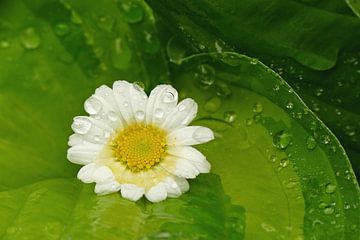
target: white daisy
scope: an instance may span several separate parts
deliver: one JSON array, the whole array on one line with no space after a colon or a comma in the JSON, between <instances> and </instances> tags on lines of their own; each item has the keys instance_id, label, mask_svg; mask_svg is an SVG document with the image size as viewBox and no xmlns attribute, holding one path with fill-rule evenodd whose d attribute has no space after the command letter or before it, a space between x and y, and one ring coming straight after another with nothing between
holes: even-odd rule
<instances>
[{"instance_id":1,"label":"white daisy","mask_svg":"<svg viewBox=\"0 0 360 240\"><path fill-rule=\"evenodd\" d=\"M104 85L96 89L95 93L85 101L84 107L89 116L76 116L71 126L75 133L69 137L67 158L74 163L84 165L78 173L77 177L85 183L95 182L95 192L101 195L119 191L124 198L135 201L144 196L152 202L158 202L170 197L178 197L189 189L189 185L186 179L191 179L202 173L209 173L210 165L205 156L190 145L200 144L214 139L213 132L208 128L200 126L187 126L197 114L197 104L193 99L187 98L178 103L178 93L171 85L160 85L153 89L149 97L138 85L123 81L115 81L112 89Z\"/></svg>"}]
</instances>

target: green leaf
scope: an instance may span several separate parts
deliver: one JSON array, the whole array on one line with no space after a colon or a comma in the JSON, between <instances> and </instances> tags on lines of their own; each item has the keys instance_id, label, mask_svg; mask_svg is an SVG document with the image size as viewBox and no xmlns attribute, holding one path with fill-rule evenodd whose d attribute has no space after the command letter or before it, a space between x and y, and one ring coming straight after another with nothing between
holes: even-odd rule
<instances>
[{"instance_id":1,"label":"green leaf","mask_svg":"<svg viewBox=\"0 0 360 240\"><path fill-rule=\"evenodd\" d=\"M143 201L136 203L123 199L117 194L99 197L94 194L92 185L84 185L77 180L69 179L54 179L41 182L15 190L0 192L0 235L1 239L147 239L197 239L201 238L210 239L243 239L244 221L244 211L241 207L231 204L228 198L224 195L219 178L212 174L199 177L192 185L190 192L177 199L171 199L158 204L153 204ZM212 186L210 192L207 186Z\"/></svg>"},{"instance_id":2,"label":"green leaf","mask_svg":"<svg viewBox=\"0 0 360 240\"><path fill-rule=\"evenodd\" d=\"M136 203L124 200L117 194L99 197L93 193L93 185L86 185L75 179L78 168L66 160L67 141L73 116L83 114L82 103L101 84L111 85L114 79L122 78L132 81L143 81L148 90L154 85L167 80L168 72L163 50L164 46L158 41L152 13L142 1L103 1L98 3L86 1L9 1L1 3L0 14L0 124L0 239L224 239L243 239L306 238L355 239L359 232L359 189L343 149L332 134L304 105L298 97L280 77L254 59L232 53L194 56L183 62L181 68L173 68L171 80L179 87L181 96L192 97L199 102L200 116L194 124L208 125L216 131L217 140L201 148L213 165L213 173L192 180L190 191L177 199L170 199L158 204L152 204L144 200ZM292 118L291 110L301 112L301 118ZM312 135L316 143L306 140ZM278 85L278 92L271 90Z\"/></svg>"},{"instance_id":3,"label":"green leaf","mask_svg":"<svg viewBox=\"0 0 360 240\"><path fill-rule=\"evenodd\" d=\"M180 90L184 96L195 98L199 104L200 114L199 118L194 124L207 125L216 131L217 140L200 148L208 157L213 166L212 171L221 176L225 192L230 195L233 203L243 206L246 211L246 239L292 239L302 236L306 239L357 239L359 220L359 187L351 169L349 162L343 149L335 137L328 129L304 104L288 85L276 74L255 59L232 53L214 54L201 54L185 58L173 76Z\"/></svg>"},{"instance_id":4,"label":"green leaf","mask_svg":"<svg viewBox=\"0 0 360 240\"><path fill-rule=\"evenodd\" d=\"M291 58L279 53L275 48L270 51L263 49L258 45L240 45L241 39L238 42L240 47L236 48L239 52L246 53L259 59L278 73L291 85L306 103L325 123L336 135L348 151L359 153L360 145L360 140L358 139L360 115L358 108L352 107L358 104L360 97L359 93L360 89L360 74L359 64L360 49L358 44L353 46L352 42L357 41L360 27L358 26L351 31L354 32L353 38L349 40L346 47L341 49L336 65L329 70L319 71L306 67ZM173 9L173 5L168 6L166 1L162 5L157 2L155 7L163 17L169 25L171 29L175 30L177 36L171 38L168 36L163 39L169 43L167 49L169 58L172 62L177 63L183 58L189 55L196 49L200 49L200 51L216 51L221 52L232 48L228 45L234 40L226 37L225 30L221 29L217 32L215 24L218 18L212 18L212 15L197 15L196 19L177 11L165 11L166 8ZM355 170L360 178L360 161L355 157L350 157ZM327 22L331 22L333 18L338 18L339 15L328 12L323 16ZM356 19L343 16L337 20L345 24L348 20L360 22ZM184 45L179 37L185 38L193 47L193 51L189 51L189 47ZM227 27L229 32L237 32L237 25L230 23ZM329 31L336 35L340 29L340 25L334 25ZM187 7L188 11L192 11L192 3L187 3ZM223 9L219 8L219 10L214 10L214 14L221 14ZM286 41L277 41L275 43L282 45L287 45ZM205 28L202 24L206 21L211 21L211 23ZM248 42L253 42L254 36L250 36ZM266 37L267 33L265 31L261 38ZM326 35L327 41L331 40L329 35ZM206 4L202 9L206 9ZM163 31L169 31L164 28ZM257 4L253 1L254 6Z\"/></svg>"},{"instance_id":5,"label":"green leaf","mask_svg":"<svg viewBox=\"0 0 360 240\"><path fill-rule=\"evenodd\" d=\"M67 139L70 134L70 125L74 116L83 114L82 105L86 98L90 96L95 88L103 84L110 84L119 77L131 81L142 81L147 88L167 79L167 65L161 46L157 49L153 48L149 51L144 43L144 32L151 33L157 39L152 13L141 1L130 1L121 3L135 4L143 14L140 23L125 22L123 14L114 2L106 2L113 12L106 15L109 19L116 18L112 32L99 28L92 16L101 13L100 5L82 2L87 8L78 13L68 5L62 5L56 1L39 1L24 4L20 1L4 3L1 9L0 40L7 43L0 51L1 62L0 67L0 104L1 114L0 139L1 159L7 159L0 162L2 180L0 184L0 190L5 190L54 177L74 177L78 168L66 161ZM128 49L128 53L112 51L111 46L118 42L118 38L123 40L120 50ZM31 46L33 40L26 34L28 30L38 39L36 45ZM59 23L69 29L59 34ZM125 55L125 60L118 60ZM111 61L116 58L116 65Z\"/></svg>"},{"instance_id":6,"label":"green leaf","mask_svg":"<svg viewBox=\"0 0 360 240\"><path fill-rule=\"evenodd\" d=\"M293 58L307 67L317 70L329 69L335 65L338 53L341 49L350 44L356 44L360 36L360 23L357 19L328 12L302 5L292 1L283 1L279 0L270 2L263 0L231 1L168 1L164 0L160 1L148 0L149 4L165 19L178 27L181 31L185 31L196 39L209 40L209 36L218 41L212 41L210 45L198 45L199 50L221 48L221 38L232 47L250 52L272 54L276 53L276 56L284 56ZM330 31L335 27L337 31Z\"/></svg>"},{"instance_id":7,"label":"green leaf","mask_svg":"<svg viewBox=\"0 0 360 240\"><path fill-rule=\"evenodd\" d=\"M355 14L359 17L360 17L360 1L358 0L346 0L346 2Z\"/></svg>"}]
</instances>

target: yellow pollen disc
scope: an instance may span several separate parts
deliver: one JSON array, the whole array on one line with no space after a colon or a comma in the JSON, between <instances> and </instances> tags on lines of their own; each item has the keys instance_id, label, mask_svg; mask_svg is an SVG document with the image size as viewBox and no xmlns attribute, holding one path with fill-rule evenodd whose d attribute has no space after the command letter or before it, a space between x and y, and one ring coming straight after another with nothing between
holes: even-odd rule
<instances>
[{"instance_id":1,"label":"yellow pollen disc","mask_svg":"<svg viewBox=\"0 0 360 240\"><path fill-rule=\"evenodd\" d=\"M156 127L151 125L134 124L127 127L116 137L115 142L116 147L115 154L118 160L127 165L129 169L136 172L149 169L161 161L164 156L166 143L165 138L165 132L160 129Z\"/></svg>"}]
</instances>

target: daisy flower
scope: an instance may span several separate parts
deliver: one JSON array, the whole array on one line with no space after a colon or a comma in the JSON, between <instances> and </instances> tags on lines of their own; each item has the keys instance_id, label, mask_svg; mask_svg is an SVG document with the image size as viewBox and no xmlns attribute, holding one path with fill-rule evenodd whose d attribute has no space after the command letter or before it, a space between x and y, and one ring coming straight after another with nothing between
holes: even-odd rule
<instances>
[{"instance_id":1,"label":"daisy flower","mask_svg":"<svg viewBox=\"0 0 360 240\"><path fill-rule=\"evenodd\" d=\"M189 189L189 185L186 179L193 179L201 173L209 173L210 165L203 154L191 146L207 142L214 139L213 132L208 128L200 126L187 126L197 114L197 104L193 99L187 98L178 103L178 93L171 85L159 85L153 89L148 97L142 88L135 84L124 81L115 81L112 89L104 85L97 88L94 94L84 102L84 107L89 116L76 116L71 126L75 133L69 137L69 148L67 154L68 159L74 163L84 165L77 174L78 179L85 183L96 183L95 190L97 194L102 195L120 191L123 198L136 201L144 195L150 202L158 202L170 197L178 197Z\"/></svg>"}]
</instances>

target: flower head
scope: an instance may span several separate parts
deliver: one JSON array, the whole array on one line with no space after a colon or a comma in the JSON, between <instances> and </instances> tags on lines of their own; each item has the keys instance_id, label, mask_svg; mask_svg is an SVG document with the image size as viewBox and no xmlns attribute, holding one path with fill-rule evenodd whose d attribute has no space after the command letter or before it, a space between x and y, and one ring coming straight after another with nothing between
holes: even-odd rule
<instances>
[{"instance_id":1,"label":"flower head","mask_svg":"<svg viewBox=\"0 0 360 240\"><path fill-rule=\"evenodd\" d=\"M115 81L112 89L104 85L96 89L95 93L85 101L84 107L89 116L76 116L71 126L75 133L69 139L68 159L74 163L84 165L78 173L77 177L85 183L95 182L95 192L100 195L120 191L123 197L135 201L145 195L147 199L153 202L158 202L170 197L178 197L189 189L189 185L186 179L196 178L197 174L210 172L210 165L204 155L191 146L209 141L214 138L213 133L209 128L198 126L187 126L197 114L197 105L195 101L189 98L182 100L179 104L177 91L171 85L159 85L152 90L149 97L138 85L123 81Z\"/></svg>"}]
</instances>

